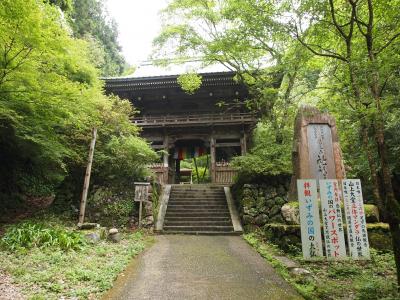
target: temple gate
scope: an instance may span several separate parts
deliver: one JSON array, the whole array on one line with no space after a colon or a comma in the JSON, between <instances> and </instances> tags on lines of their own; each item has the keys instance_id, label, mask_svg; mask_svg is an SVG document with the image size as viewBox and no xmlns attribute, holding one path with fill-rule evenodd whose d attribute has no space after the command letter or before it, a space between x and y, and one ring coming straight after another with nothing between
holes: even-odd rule
<instances>
[{"instance_id":1,"label":"temple gate","mask_svg":"<svg viewBox=\"0 0 400 300\"><path fill-rule=\"evenodd\" d=\"M185 158L197 157L203 154L209 156L208 165L212 183L225 184L231 184L236 173L230 165L231 157L246 154L250 134L257 121L256 116L247 110L244 105L244 101L248 96L248 92L245 86L237 83L234 79L235 72L220 72L216 73L202 73L202 86L191 96L182 90L177 81L178 75L114 78L106 79L106 93L118 95L121 99L128 99L141 112L131 120L142 129L141 135L150 142L154 150L164 150L159 162L151 166L157 176L160 183L179 183L180 161Z\"/></svg>"}]
</instances>

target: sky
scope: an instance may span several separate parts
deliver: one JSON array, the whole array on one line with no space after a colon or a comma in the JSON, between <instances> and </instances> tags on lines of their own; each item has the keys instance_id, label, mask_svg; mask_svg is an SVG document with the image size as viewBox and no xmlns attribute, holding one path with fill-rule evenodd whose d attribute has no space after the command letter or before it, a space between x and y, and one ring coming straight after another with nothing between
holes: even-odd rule
<instances>
[{"instance_id":1,"label":"sky","mask_svg":"<svg viewBox=\"0 0 400 300\"><path fill-rule=\"evenodd\" d=\"M157 36L161 29L161 23L159 11L167 5L167 0L107 0L106 2L108 13L118 24L119 38L119 42L122 47L122 52L129 64L133 65L137 65L142 61L147 60L152 50L152 40Z\"/></svg>"}]
</instances>

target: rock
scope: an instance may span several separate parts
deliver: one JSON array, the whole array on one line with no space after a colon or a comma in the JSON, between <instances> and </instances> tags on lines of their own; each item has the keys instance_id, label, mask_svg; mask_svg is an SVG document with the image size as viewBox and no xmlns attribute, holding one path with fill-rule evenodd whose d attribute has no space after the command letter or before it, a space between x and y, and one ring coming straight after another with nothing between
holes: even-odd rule
<instances>
[{"instance_id":1,"label":"rock","mask_svg":"<svg viewBox=\"0 0 400 300\"><path fill-rule=\"evenodd\" d=\"M256 217L258 215L258 211L254 208L250 208L252 209L249 209L248 214L253 217Z\"/></svg>"},{"instance_id":2,"label":"rock","mask_svg":"<svg viewBox=\"0 0 400 300\"><path fill-rule=\"evenodd\" d=\"M154 224L154 218L151 214L151 216L148 216L143 219L142 218L141 225L145 227L146 227L150 226Z\"/></svg>"},{"instance_id":3,"label":"rock","mask_svg":"<svg viewBox=\"0 0 400 300\"><path fill-rule=\"evenodd\" d=\"M276 187L269 187L265 192L265 196L267 199L271 199L277 196L277 192L275 188Z\"/></svg>"},{"instance_id":4,"label":"rock","mask_svg":"<svg viewBox=\"0 0 400 300\"><path fill-rule=\"evenodd\" d=\"M377 206L370 204L365 204L364 206L366 221L368 223L378 223L380 219L379 215L379 211Z\"/></svg>"},{"instance_id":5,"label":"rock","mask_svg":"<svg viewBox=\"0 0 400 300\"><path fill-rule=\"evenodd\" d=\"M78 223L78 229L83 230L93 229L96 228L100 227L100 225L96 223Z\"/></svg>"},{"instance_id":6,"label":"rock","mask_svg":"<svg viewBox=\"0 0 400 300\"><path fill-rule=\"evenodd\" d=\"M120 233L116 232L118 233L110 234L108 235L108 239L113 242L116 243L117 243L121 241L121 237Z\"/></svg>"},{"instance_id":7,"label":"rock","mask_svg":"<svg viewBox=\"0 0 400 300\"><path fill-rule=\"evenodd\" d=\"M267 200L265 203L265 206L269 209L271 209L275 204L275 203L274 199L269 199L271 200Z\"/></svg>"},{"instance_id":8,"label":"rock","mask_svg":"<svg viewBox=\"0 0 400 300\"><path fill-rule=\"evenodd\" d=\"M245 215L242 217L243 223L244 225L253 224L254 222L254 218L249 215Z\"/></svg>"},{"instance_id":9,"label":"rock","mask_svg":"<svg viewBox=\"0 0 400 300\"><path fill-rule=\"evenodd\" d=\"M269 214L270 216L274 216L280 213L281 211L281 206L279 205L274 205L270 210Z\"/></svg>"},{"instance_id":10,"label":"rock","mask_svg":"<svg viewBox=\"0 0 400 300\"><path fill-rule=\"evenodd\" d=\"M296 276L300 276L304 277L311 276L311 272L305 269L297 267L290 269L290 271L291 273Z\"/></svg>"},{"instance_id":11,"label":"rock","mask_svg":"<svg viewBox=\"0 0 400 300\"><path fill-rule=\"evenodd\" d=\"M278 196L279 195L281 196L286 195L287 192L286 191L284 186L283 185L279 185L277 189Z\"/></svg>"},{"instance_id":12,"label":"rock","mask_svg":"<svg viewBox=\"0 0 400 300\"><path fill-rule=\"evenodd\" d=\"M94 244L100 241L100 235L98 233L92 232L94 233L89 233L84 235L85 239L89 242Z\"/></svg>"},{"instance_id":13,"label":"rock","mask_svg":"<svg viewBox=\"0 0 400 300\"><path fill-rule=\"evenodd\" d=\"M288 204L283 205L281 209L281 213L283 217L283 218L287 224L296 225L300 224L299 211L297 208L292 205Z\"/></svg>"},{"instance_id":14,"label":"rock","mask_svg":"<svg viewBox=\"0 0 400 300\"><path fill-rule=\"evenodd\" d=\"M116 228L111 228L109 231L109 233L110 235L118 233L118 229Z\"/></svg>"},{"instance_id":15,"label":"rock","mask_svg":"<svg viewBox=\"0 0 400 300\"><path fill-rule=\"evenodd\" d=\"M282 197L277 197L273 200L275 200L275 204L279 206L283 206L286 202Z\"/></svg>"},{"instance_id":16,"label":"rock","mask_svg":"<svg viewBox=\"0 0 400 300\"><path fill-rule=\"evenodd\" d=\"M284 223L284 220L280 214L278 215L273 216L275 217L270 218L269 223L275 224Z\"/></svg>"},{"instance_id":17,"label":"rock","mask_svg":"<svg viewBox=\"0 0 400 300\"><path fill-rule=\"evenodd\" d=\"M255 224L259 226L263 226L264 225L268 222L269 218L266 214L260 214L262 215L258 215L254 220Z\"/></svg>"},{"instance_id":18,"label":"rock","mask_svg":"<svg viewBox=\"0 0 400 300\"><path fill-rule=\"evenodd\" d=\"M273 257L277 260L287 268L289 269L298 268L298 264L292 260L285 256L275 256Z\"/></svg>"}]
</instances>

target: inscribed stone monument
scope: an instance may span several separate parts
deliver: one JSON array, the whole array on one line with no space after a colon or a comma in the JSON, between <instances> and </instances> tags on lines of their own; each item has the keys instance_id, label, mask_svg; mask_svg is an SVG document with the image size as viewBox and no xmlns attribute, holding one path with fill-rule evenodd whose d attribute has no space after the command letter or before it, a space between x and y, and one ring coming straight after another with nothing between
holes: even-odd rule
<instances>
[{"instance_id":1,"label":"inscribed stone monument","mask_svg":"<svg viewBox=\"0 0 400 300\"><path fill-rule=\"evenodd\" d=\"M338 139L335 119L327 113L320 112L317 108L309 106L304 106L299 109L295 122L293 148L292 157L293 169L293 173L290 190L289 199L293 200L297 198L297 179L341 179L345 178L345 172L342 159L342 155Z\"/></svg>"}]
</instances>

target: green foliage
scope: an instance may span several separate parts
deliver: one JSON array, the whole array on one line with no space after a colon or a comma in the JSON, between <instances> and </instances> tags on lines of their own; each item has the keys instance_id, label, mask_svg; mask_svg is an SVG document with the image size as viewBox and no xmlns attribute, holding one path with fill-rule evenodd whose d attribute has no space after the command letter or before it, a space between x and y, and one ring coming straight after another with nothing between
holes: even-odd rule
<instances>
[{"instance_id":1,"label":"green foliage","mask_svg":"<svg viewBox=\"0 0 400 300\"><path fill-rule=\"evenodd\" d=\"M245 156L235 157L232 162L233 166L237 168L241 176L246 177L253 177L271 175L290 174L292 170L291 161L291 138L285 138L285 143L281 144L277 143L275 133L271 127L266 124L259 124L254 133L253 142L254 146L250 150Z\"/></svg>"},{"instance_id":2,"label":"green foliage","mask_svg":"<svg viewBox=\"0 0 400 300\"><path fill-rule=\"evenodd\" d=\"M134 212L134 188L132 185L127 188L120 187L118 188L97 187L88 199L87 208L88 218L94 221L100 221L102 225L109 226L126 226L130 217Z\"/></svg>"},{"instance_id":3,"label":"green foliage","mask_svg":"<svg viewBox=\"0 0 400 300\"><path fill-rule=\"evenodd\" d=\"M155 157L153 151L138 135L138 128L131 123L130 118L134 113L131 104L116 97L108 97L103 94L102 83L98 78L99 74L91 59L91 46L89 42L71 37L59 9L53 5L33 0L7 0L0 3L0 34L2 41L0 49L0 145L0 181L2 201L24 195L36 197L54 195L66 176L78 181L84 172L92 129L95 125L98 129L98 138L96 143L93 182L110 181L110 178L131 180L145 175L145 165ZM73 183L81 187L81 181Z\"/></svg>"},{"instance_id":4,"label":"green foliage","mask_svg":"<svg viewBox=\"0 0 400 300\"><path fill-rule=\"evenodd\" d=\"M354 299L383 299L392 300L396 299L400 296L396 286L395 266L392 252L381 252L371 249L371 261L367 262L350 260L336 262L323 260L309 261L304 261L300 253L289 255L283 252L275 245L267 241L263 237L261 232L255 232L244 235L245 240L261 254L277 271L282 276L291 284L295 287L300 294L306 299L314 300L321 299L347 299L349 295L353 295ZM292 275L287 268L276 258L278 256L287 256L301 267L306 269L311 272L311 276L305 277Z\"/></svg>"},{"instance_id":5,"label":"green foliage","mask_svg":"<svg viewBox=\"0 0 400 300\"><path fill-rule=\"evenodd\" d=\"M79 250L86 243L80 233L67 230L63 228L51 227L45 226L44 224L33 222L25 222L19 224L10 226L4 235L1 239L1 246L9 251L13 251L22 249L30 249L34 247L44 248L53 247L65 250Z\"/></svg>"},{"instance_id":6,"label":"green foliage","mask_svg":"<svg viewBox=\"0 0 400 300\"><path fill-rule=\"evenodd\" d=\"M70 23L73 30L74 36L91 42L96 46L92 49L97 52L92 52L92 59L97 60L97 65L101 70L101 76L117 76L123 74L126 64L124 58L120 52L121 50L117 40L118 34L116 22L107 15L104 5L104 1L90 0L75 0L74 3L70 19Z\"/></svg>"},{"instance_id":7,"label":"green foliage","mask_svg":"<svg viewBox=\"0 0 400 300\"><path fill-rule=\"evenodd\" d=\"M64 251L56 247L50 247L32 248L28 251L0 251L0 263L3 270L12 276L14 280L21 288L28 299L44 299L77 298L81 299L100 298L105 291L111 288L118 274L125 270L129 262L152 241L143 232L122 233L122 241L117 244L102 240L95 244L83 244L81 251ZM65 225L57 221L60 227L66 230Z\"/></svg>"},{"instance_id":8,"label":"green foliage","mask_svg":"<svg viewBox=\"0 0 400 300\"><path fill-rule=\"evenodd\" d=\"M178 83L184 91L188 94L193 94L200 88L202 81L202 77L199 75L195 73L187 73L180 75L177 79Z\"/></svg>"}]
</instances>

